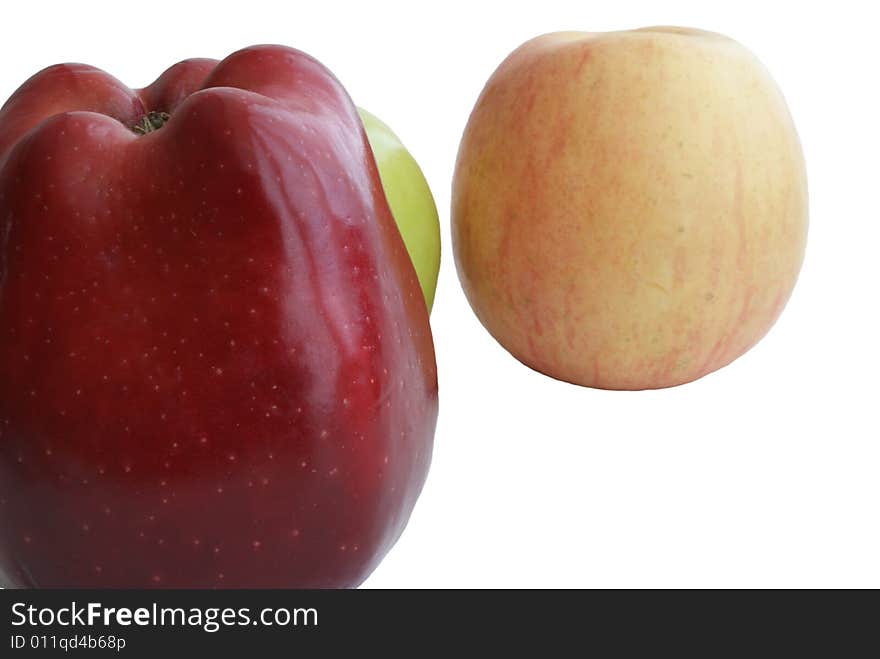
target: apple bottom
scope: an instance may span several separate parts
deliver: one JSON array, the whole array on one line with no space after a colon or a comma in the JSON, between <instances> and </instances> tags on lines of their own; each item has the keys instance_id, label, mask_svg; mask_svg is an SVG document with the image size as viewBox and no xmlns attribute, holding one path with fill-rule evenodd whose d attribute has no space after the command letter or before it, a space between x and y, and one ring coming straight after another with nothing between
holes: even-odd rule
<instances>
[{"instance_id":1,"label":"apple bottom","mask_svg":"<svg viewBox=\"0 0 880 659\"><path fill-rule=\"evenodd\" d=\"M4 541L0 549L3 582L9 587L98 588L330 588L358 586L370 573L401 533L422 485L430 456L420 452L396 451L397 461L409 460L404 469L392 469L393 451L359 452L353 461L295 449L285 455L277 446L250 447L225 466L213 456L185 473L157 475L146 463L139 468L126 465L99 468L92 479L77 476L90 470L74 463L62 471L47 460L30 462L30 474L41 473L41 478L23 478L28 456L22 450L20 469L10 469L5 459L0 470ZM411 435L397 445L430 446ZM352 440L375 446L367 437ZM45 457L64 458L62 450Z\"/></svg>"}]
</instances>

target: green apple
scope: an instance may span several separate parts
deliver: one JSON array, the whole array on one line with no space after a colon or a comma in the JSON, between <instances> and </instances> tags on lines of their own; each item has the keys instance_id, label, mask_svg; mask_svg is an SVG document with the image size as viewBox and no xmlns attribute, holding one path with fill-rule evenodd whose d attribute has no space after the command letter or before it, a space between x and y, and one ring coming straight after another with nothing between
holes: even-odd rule
<instances>
[{"instance_id":1,"label":"green apple","mask_svg":"<svg viewBox=\"0 0 880 659\"><path fill-rule=\"evenodd\" d=\"M440 259L440 234L438 213L428 184L417 163L390 128L375 116L359 108L360 113L377 165L388 203L415 269L430 313L432 308L438 275Z\"/></svg>"}]
</instances>

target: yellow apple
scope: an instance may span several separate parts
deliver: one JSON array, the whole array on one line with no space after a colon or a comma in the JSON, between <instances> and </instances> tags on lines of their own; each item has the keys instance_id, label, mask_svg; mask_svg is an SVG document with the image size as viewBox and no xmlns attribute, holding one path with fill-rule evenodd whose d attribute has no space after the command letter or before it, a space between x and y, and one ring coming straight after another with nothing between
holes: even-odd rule
<instances>
[{"instance_id":1,"label":"yellow apple","mask_svg":"<svg viewBox=\"0 0 880 659\"><path fill-rule=\"evenodd\" d=\"M389 126L367 111L359 108L359 112L376 161L386 198L416 272L429 312L432 308L438 279L440 259L440 233L438 213L430 188L418 164Z\"/></svg>"},{"instance_id":2,"label":"yellow apple","mask_svg":"<svg viewBox=\"0 0 880 659\"><path fill-rule=\"evenodd\" d=\"M728 364L753 346L774 323L792 292L803 258L808 222L806 173L799 139L781 92L760 62L737 42L717 34L682 28L650 28L625 32L547 34L523 44L500 65L484 88L469 119L458 153L452 193L452 227L454 254L461 282L475 313L492 335L520 361L550 376L586 386L616 389L660 388L688 382Z\"/></svg>"}]
</instances>

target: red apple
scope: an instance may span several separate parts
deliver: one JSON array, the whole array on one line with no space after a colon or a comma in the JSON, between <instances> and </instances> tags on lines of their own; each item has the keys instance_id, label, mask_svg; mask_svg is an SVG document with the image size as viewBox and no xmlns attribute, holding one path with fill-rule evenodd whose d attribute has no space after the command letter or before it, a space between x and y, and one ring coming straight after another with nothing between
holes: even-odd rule
<instances>
[{"instance_id":1,"label":"red apple","mask_svg":"<svg viewBox=\"0 0 880 659\"><path fill-rule=\"evenodd\" d=\"M359 584L401 534L427 474L437 411L436 369L427 312L419 284L389 210L360 119L342 86L321 64L296 50L265 45L239 51L220 63L197 59L176 64L148 88L134 92L101 70L81 65L52 66L25 82L0 112L0 570L8 587L347 587Z\"/></svg>"}]
</instances>

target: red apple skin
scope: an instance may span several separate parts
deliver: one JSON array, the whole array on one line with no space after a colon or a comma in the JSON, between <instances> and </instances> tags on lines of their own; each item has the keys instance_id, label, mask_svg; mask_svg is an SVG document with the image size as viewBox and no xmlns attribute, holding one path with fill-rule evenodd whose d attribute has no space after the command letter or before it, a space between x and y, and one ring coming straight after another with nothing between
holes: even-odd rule
<instances>
[{"instance_id":1,"label":"red apple skin","mask_svg":"<svg viewBox=\"0 0 880 659\"><path fill-rule=\"evenodd\" d=\"M300 52L274 45L241 50L220 63L195 59L175 65L145 90L133 91L102 71L81 65L51 66L25 83L0 111L0 571L9 587L352 587L363 581L401 534L428 472L437 411L436 367L428 317L415 273L390 213L360 120L344 89L322 65ZM170 121L156 132L138 136L130 129L150 110L170 112Z\"/></svg>"}]
</instances>

